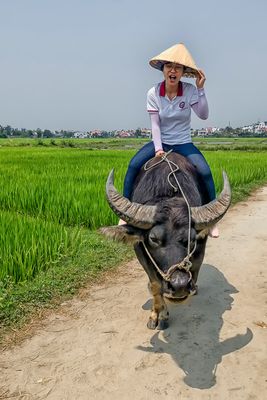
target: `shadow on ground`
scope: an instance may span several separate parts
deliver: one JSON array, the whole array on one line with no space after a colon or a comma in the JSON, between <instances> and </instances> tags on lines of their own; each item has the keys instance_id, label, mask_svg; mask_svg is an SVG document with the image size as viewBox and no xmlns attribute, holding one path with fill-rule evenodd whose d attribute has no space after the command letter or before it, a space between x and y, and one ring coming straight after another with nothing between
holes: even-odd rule
<instances>
[{"instance_id":1,"label":"shadow on ground","mask_svg":"<svg viewBox=\"0 0 267 400\"><path fill-rule=\"evenodd\" d=\"M170 354L179 367L182 368L185 374L184 380L187 385L194 388L205 389L209 388L215 385L216 381L216 372L217 366L222 360L223 356L240 349L245 346L252 340L253 336L252 331L247 328L246 334L237 334L220 342L219 336L223 323L222 316L226 310L231 310L231 305L233 301L231 294L235 294L239 291L227 281L224 276L218 269L213 266L205 264L202 267L198 283L199 287L199 294L182 304L169 304L168 306L170 313L170 327L161 334L158 332L153 335L150 341L151 346L147 347L142 346L138 346L138 349L146 352L165 353ZM232 331L239 332L239 327L233 325ZM143 306L144 310L148 308L148 302ZM162 340L159 335L164 338Z\"/></svg>"}]
</instances>

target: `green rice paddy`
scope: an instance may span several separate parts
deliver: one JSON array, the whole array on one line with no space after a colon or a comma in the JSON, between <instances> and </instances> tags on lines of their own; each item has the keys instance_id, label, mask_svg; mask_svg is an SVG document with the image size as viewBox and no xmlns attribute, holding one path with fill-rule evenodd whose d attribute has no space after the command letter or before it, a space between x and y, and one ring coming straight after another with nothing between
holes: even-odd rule
<instances>
[{"instance_id":1,"label":"green rice paddy","mask_svg":"<svg viewBox=\"0 0 267 400\"><path fill-rule=\"evenodd\" d=\"M104 151L98 150L92 151L77 149L55 148L22 147L18 148L2 148L0 152L0 183L1 187L0 196L0 256L1 262L0 279L4 280L7 275L17 281L32 279L41 270L49 268L49 264L55 262L63 255L78 248L80 242L78 229L83 228L94 230L101 226L117 223L117 219L108 206L105 197L105 184L106 178L111 168L115 168L116 187L121 191L124 176L128 161L134 153L133 151ZM267 158L265 152L260 153L236 151L206 151L205 155L212 169L217 191L221 190L222 182L222 169L226 170L229 176L235 200L245 187L258 184L267 180Z\"/></svg>"}]
</instances>

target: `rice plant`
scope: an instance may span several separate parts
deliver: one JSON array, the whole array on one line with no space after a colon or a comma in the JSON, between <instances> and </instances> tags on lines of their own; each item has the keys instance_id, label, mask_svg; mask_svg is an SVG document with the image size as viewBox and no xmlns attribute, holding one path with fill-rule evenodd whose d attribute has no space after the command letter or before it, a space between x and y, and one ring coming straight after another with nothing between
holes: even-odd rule
<instances>
[{"instance_id":1,"label":"rice plant","mask_svg":"<svg viewBox=\"0 0 267 400\"><path fill-rule=\"evenodd\" d=\"M233 193L233 196L243 185L256 185L267 181L267 153L263 152L259 153L238 151L208 151L204 153L211 167L217 191L221 190L222 184L222 170L226 171L229 177Z\"/></svg>"},{"instance_id":2,"label":"rice plant","mask_svg":"<svg viewBox=\"0 0 267 400\"><path fill-rule=\"evenodd\" d=\"M13 148L6 150L2 149L0 153L0 182L2 190L0 192L0 203L2 209L22 212L28 215L42 217L68 226L81 225L94 229L105 223L110 223L116 220L106 203L104 190L106 177L111 168L115 167L117 185L121 188L129 154L119 151L115 153L108 151L90 151L73 149L29 148Z\"/></svg>"},{"instance_id":3,"label":"rice plant","mask_svg":"<svg viewBox=\"0 0 267 400\"><path fill-rule=\"evenodd\" d=\"M76 254L81 241L81 237L78 229L74 229L70 230L62 225L53 223L52 221L46 221L42 219L25 216L14 212L0 211L0 281L11 280L15 282L24 281L32 278L41 270L47 269L51 264L59 261L63 256Z\"/></svg>"}]
</instances>

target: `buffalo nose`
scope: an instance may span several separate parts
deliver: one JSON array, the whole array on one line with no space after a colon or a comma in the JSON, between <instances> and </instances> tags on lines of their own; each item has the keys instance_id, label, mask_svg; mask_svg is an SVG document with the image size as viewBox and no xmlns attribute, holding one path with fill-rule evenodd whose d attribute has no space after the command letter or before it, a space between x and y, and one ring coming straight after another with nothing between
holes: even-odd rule
<instances>
[{"instance_id":1,"label":"buffalo nose","mask_svg":"<svg viewBox=\"0 0 267 400\"><path fill-rule=\"evenodd\" d=\"M171 277L170 282L170 284L173 290L178 293L181 292L190 293L191 288L191 284L192 278L191 273L184 271L178 270L180 271L175 271Z\"/></svg>"}]
</instances>

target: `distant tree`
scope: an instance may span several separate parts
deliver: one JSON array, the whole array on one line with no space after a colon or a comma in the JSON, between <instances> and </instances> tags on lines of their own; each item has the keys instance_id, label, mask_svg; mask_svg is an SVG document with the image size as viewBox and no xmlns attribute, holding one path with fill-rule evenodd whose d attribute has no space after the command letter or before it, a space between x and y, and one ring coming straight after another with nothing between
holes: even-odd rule
<instances>
[{"instance_id":1,"label":"distant tree","mask_svg":"<svg viewBox=\"0 0 267 400\"><path fill-rule=\"evenodd\" d=\"M68 131L63 131L63 137L66 138L72 138L73 137L73 133Z\"/></svg>"},{"instance_id":2,"label":"distant tree","mask_svg":"<svg viewBox=\"0 0 267 400\"><path fill-rule=\"evenodd\" d=\"M46 129L43 131L43 137L48 138L52 138L54 136L52 132L50 130Z\"/></svg>"},{"instance_id":3,"label":"distant tree","mask_svg":"<svg viewBox=\"0 0 267 400\"><path fill-rule=\"evenodd\" d=\"M12 131L12 136L17 137L21 135L21 131L17 128L14 128Z\"/></svg>"},{"instance_id":4,"label":"distant tree","mask_svg":"<svg viewBox=\"0 0 267 400\"><path fill-rule=\"evenodd\" d=\"M38 138L42 138L43 136L43 131L39 128L36 129L37 136Z\"/></svg>"},{"instance_id":5,"label":"distant tree","mask_svg":"<svg viewBox=\"0 0 267 400\"><path fill-rule=\"evenodd\" d=\"M29 129L27 132L28 132L28 137L34 137L34 131Z\"/></svg>"},{"instance_id":6,"label":"distant tree","mask_svg":"<svg viewBox=\"0 0 267 400\"><path fill-rule=\"evenodd\" d=\"M12 132L12 127L8 125L4 128L4 129L7 135L10 136L11 136Z\"/></svg>"},{"instance_id":7,"label":"distant tree","mask_svg":"<svg viewBox=\"0 0 267 400\"><path fill-rule=\"evenodd\" d=\"M16 137L18 132L19 132L19 136L20 136L24 138L32 137L32 131L30 130L28 130L24 128L22 129L21 130L16 132Z\"/></svg>"},{"instance_id":8,"label":"distant tree","mask_svg":"<svg viewBox=\"0 0 267 400\"><path fill-rule=\"evenodd\" d=\"M142 136L141 133L141 128L137 128L135 131L134 136L138 138Z\"/></svg>"},{"instance_id":9,"label":"distant tree","mask_svg":"<svg viewBox=\"0 0 267 400\"><path fill-rule=\"evenodd\" d=\"M227 128L226 126L224 130L225 132L226 133L232 133L233 132L233 128L231 126L227 126Z\"/></svg>"}]
</instances>

